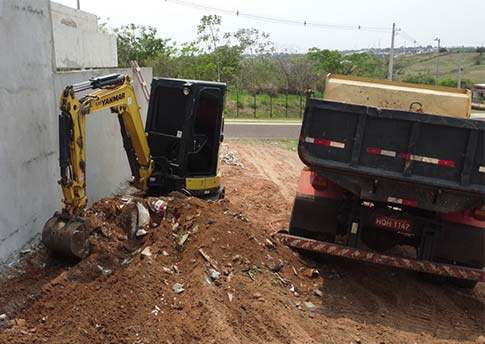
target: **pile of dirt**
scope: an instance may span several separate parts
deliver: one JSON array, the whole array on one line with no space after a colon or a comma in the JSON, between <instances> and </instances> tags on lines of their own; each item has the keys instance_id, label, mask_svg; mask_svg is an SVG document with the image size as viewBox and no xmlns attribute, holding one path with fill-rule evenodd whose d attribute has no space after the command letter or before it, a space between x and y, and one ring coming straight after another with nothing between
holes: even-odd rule
<instances>
[{"instance_id":1,"label":"pile of dirt","mask_svg":"<svg viewBox=\"0 0 485 344\"><path fill-rule=\"evenodd\" d=\"M305 301L315 301L321 281L318 272L307 267L292 252L269 237L259 234L242 213L229 209L226 201L206 202L192 198L167 198L168 207L164 217L150 212L151 218L146 228L147 234L130 240L128 236L131 210L130 204L141 201L147 208L152 199L145 200L114 198L99 201L89 209L86 222L91 229L92 254L86 259L67 269L46 284L31 306L20 311L10 327L0 335L0 341L12 343L33 342L45 340L50 343L82 342L125 343L155 343L220 342L237 338L253 342L267 342L275 339L286 340L292 337L288 325L274 319L272 305L281 304L283 308L303 308ZM299 304L287 304L280 296L289 294L298 296Z\"/></svg>"}]
</instances>

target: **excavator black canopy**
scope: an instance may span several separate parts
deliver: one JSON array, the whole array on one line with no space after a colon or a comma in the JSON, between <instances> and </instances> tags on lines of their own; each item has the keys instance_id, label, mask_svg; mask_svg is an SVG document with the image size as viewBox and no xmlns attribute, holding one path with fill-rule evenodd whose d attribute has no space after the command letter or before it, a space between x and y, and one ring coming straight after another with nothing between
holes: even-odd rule
<instances>
[{"instance_id":1,"label":"excavator black canopy","mask_svg":"<svg viewBox=\"0 0 485 344\"><path fill-rule=\"evenodd\" d=\"M226 85L222 83L164 78L154 78L151 85L151 91L145 131L146 130L152 158L154 162L154 171L148 181L149 193L158 194L172 190L184 188L194 195L199 196L219 195L223 191L218 170L218 153L220 144L223 139L223 110Z\"/></svg>"}]
</instances>

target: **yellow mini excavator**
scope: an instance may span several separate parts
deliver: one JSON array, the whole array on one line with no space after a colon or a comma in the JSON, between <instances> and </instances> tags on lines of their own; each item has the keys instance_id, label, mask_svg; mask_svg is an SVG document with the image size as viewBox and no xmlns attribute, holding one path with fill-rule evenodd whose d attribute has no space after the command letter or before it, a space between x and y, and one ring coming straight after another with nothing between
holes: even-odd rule
<instances>
[{"instance_id":1,"label":"yellow mini excavator","mask_svg":"<svg viewBox=\"0 0 485 344\"><path fill-rule=\"evenodd\" d=\"M84 227L83 212L88 202L86 194L86 116L105 109L118 116L123 144L127 154L132 176L131 184L150 195L159 195L180 189L199 197L222 198L225 190L221 184L218 162L219 147L223 137L223 110L226 85L221 83L163 78L154 78L152 82L146 123L144 127L130 76L113 74L66 87L60 96L59 139L60 184L63 192L62 212L58 212L46 222L42 235L42 240L45 246L52 251L64 255L84 258L89 254L88 235ZM87 94L80 96L81 92Z\"/></svg>"}]
</instances>

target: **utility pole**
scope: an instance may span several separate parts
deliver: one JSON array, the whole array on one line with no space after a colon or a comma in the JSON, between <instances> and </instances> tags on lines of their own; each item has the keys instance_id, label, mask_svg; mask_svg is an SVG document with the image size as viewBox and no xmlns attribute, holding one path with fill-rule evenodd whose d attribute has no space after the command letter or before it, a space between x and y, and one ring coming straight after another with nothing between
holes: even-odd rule
<instances>
[{"instance_id":1,"label":"utility pole","mask_svg":"<svg viewBox=\"0 0 485 344\"><path fill-rule=\"evenodd\" d=\"M435 85L439 84L438 83L439 73L439 66L440 48L440 38L436 37L434 40L438 42L438 55L436 61L436 70Z\"/></svg>"},{"instance_id":2,"label":"utility pole","mask_svg":"<svg viewBox=\"0 0 485 344\"><path fill-rule=\"evenodd\" d=\"M460 51L458 58L458 77L457 88L461 88L462 74L462 62L461 53Z\"/></svg>"},{"instance_id":3,"label":"utility pole","mask_svg":"<svg viewBox=\"0 0 485 344\"><path fill-rule=\"evenodd\" d=\"M80 10L80 0L77 0L77 9Z\"/></svg>"},{"instance_id":4,"label":"utility pole","mask_svg":"<svg viewBox=\"0 0 485 344\"><path fill-rule=\"evenodd\" d=\"M396 25L397 24L393 23L392 28L392 32L391 45L389 58L388 73L388 80L392 80L393 78L393 70L394 50L394 46L396 30Z\"/></svg>"}]
</instances>

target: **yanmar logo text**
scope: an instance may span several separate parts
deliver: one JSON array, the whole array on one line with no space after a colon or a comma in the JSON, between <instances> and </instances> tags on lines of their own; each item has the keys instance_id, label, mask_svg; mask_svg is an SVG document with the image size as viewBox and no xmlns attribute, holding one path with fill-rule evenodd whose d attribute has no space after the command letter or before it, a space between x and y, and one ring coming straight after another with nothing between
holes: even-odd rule
<instances>
[{"instance_id":1,"label":"yanmar logo text","mask_svg":"<svg viewBox=\"0 0 485 344\"><path fill-rule=\"evenodd\" d=\"M106 99L103 99L102 101L102 105L104 106L113 103L113 102L121 100L125 98L125 92L118 94Z\"/></svg>"}]
</instances>

